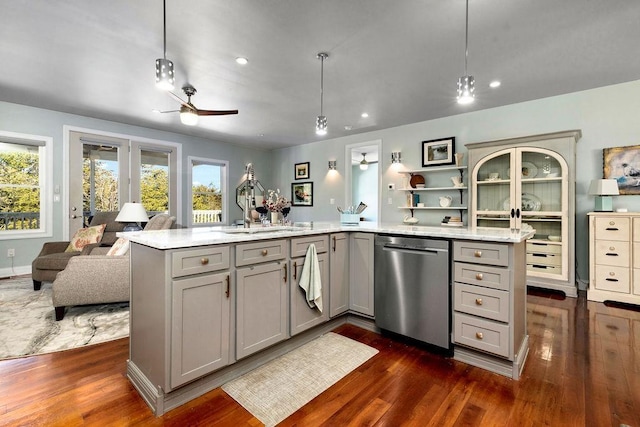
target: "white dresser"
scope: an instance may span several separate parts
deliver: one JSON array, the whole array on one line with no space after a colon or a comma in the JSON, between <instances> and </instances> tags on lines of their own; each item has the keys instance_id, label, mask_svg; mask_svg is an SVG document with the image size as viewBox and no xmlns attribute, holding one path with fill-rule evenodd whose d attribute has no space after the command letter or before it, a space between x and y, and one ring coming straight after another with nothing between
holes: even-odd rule
<instances>
[{"instance_id":1,"label":"white dresser","mask_svg":"<svg viewBox=\"0 0 640 427\"><path fill-rule=\"evenodd\" d=\"M593 212L588 214L589 220L589 287L587 295L588 300L601 302L607 300L640 305L640 213Z\"/></svg>"}]
</instances>

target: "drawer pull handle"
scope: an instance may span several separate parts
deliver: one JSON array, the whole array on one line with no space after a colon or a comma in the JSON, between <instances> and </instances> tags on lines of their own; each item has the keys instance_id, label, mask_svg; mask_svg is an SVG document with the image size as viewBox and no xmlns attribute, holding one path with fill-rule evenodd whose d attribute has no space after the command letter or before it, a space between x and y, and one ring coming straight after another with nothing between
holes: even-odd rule
<instances>
[{"instance_id":1,"label":"drawer pull handle","mask_svg":"<svg viewBox=\"0 0 640 427\"><path fill-rule=\"evenodd\" d=\"M268 254L268 250L267 249L263 249L265 250L262 250L261 254L263 255L261 256L266 256Z\"/></svg>"},{"instance_id":2,"label":"drawer pull handle","mask_svg":"<svg viewBox=\"0 0 640 427\"><path fill-rule=\"evenodd\" d=\"M483 274L481 273L476 273L476 280L483 280Z\"/></svg>"},{"instance_id":3,"label":"drawer pull handle","mask_svg":"<svg viewBox=\"0 0 640 427\"><path fill-rule=\"evenodd\" d=\"M207 258L201 258L201 264L203 265L207 265L209 263L209 259Z\"/></svg>"},{"instance_id":4,"label":"drawer pull handle","mask_svg":"<svg viewBox=\"0 0 640 427\"><path fill-rule=\"evenodd\" d=\"M479 258L482 256L482 251L478 250L477 249L474 253L474 257Z\"/></svg>"},{"instance_id":5,"label":"drawer pull handle","mask_svg":"<svg viewBox=\"0 0 640 427\"><path fill-rule=\"evenodd\" d=\"M606 252L606 256L620 256L616 253L612 253L608 252L607 254ZM610 249L614 250L615 248L612 249L611 247Z\"/></svg>"},{"instance_id":6,"label":"drawer pull handle","mask_svg":"<svg viewBox=\"0 0 640 427\"><path fill-rule=\"evenodd\" d=\"M230 277L231 276L227 275L226 280L226 289L225 294L228 299L230 295Z\"/></svg>"},{"instance_id":7,"label":"drawer pull handle","mask_svg":"<svg viewBox=\"0 0 640 427\"><path fill-rule=\"evenodd\" d=\"M477 298L475 301L476 305L481 305L479 306L483 305L483 301L482 298Z\"/></svg>"},{"instance_id":8,"label":"drawer pull handle","mask_svg":"<svg viewBox=\"0 0 640 427\"><path fill-rule=\"evenodd\" d=\"M476 332L476 338L480 340L484 339L483 338L483 333L481 332Z\"/></svg>"},{"instance_id":9,"label":"drawer pull handle","mask_svg":"<svg viewBox=\"0 0 640 427\"><path fill-rule=\"evenodd\" d=\"M608 227L607 226L606 231L619 231L619 229L614 227Z\"/></svg>"},{"instance_id":10,"label":"drawer pull handle","mask_svg":"<svg viewBox=\"0 0 640 427\"><path fill-rule=\"evenodd\" d=\"M607 278L604 280L611 282L618 282L618 279L611 278Z\"/></svg>"}]
</instances>

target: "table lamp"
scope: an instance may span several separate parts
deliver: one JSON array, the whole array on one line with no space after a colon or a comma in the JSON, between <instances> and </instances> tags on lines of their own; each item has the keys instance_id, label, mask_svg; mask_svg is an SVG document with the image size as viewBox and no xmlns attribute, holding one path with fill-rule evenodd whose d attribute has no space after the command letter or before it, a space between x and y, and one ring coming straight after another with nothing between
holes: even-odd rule
<instances>
[{"instance_id":1,"label":"table lamp","mask_svg":"<svg viewBox=\"0 0 640 427\"><path fill-rule=\"evenodd\" d=\"M619 192L617 180L613 179L597 179L591 181L588 193L590 195L595 195L595 211L604 212L613 212L612 195L619 195Z\"/></svg>"},{"instance_id":2,"label":"table lamp","mask_svg":"<svg viewBox=\"0 0 640 427\"><path fill-rule=\"evenodd\" d=\"M142 204L138 203L134 203L126 202L122 208L114 221L121 222L125 222L128 224L124 227L123 231L138 231L143 230L139 223L142 222L147 222L149 218Z\"/></svg>"}]
</instances>

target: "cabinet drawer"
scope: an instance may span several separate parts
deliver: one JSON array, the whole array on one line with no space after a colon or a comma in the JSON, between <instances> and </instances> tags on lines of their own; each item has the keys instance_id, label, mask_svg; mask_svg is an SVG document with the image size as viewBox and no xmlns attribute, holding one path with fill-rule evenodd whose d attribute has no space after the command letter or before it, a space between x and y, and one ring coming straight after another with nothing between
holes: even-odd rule
<instances>
[{"instance_id":1,"label":"cabinet drawer","mask_svg":"<svg viewBox=\"0 0 640 427\"><path fill-rule=\"evenodd\" d=\"M454 315L454 342L505 357L509 357L509 325L479 318L456 312Z\"/></svg>"},{"instance_id":2,"label":"cabinet drawer","mask_svg":"<svg viewBox=\"0 0 640 427\"><path fill-rule=\"evenodd\" d=\"M595 239L628 241L630 236L630 218L608 217L595 217L594 230L594 235Z\"/></svg>"},{"instance_id":3,"label":"cabinet drawer","mask_svg":"<svg viewBox=\"0 0 640 427\"><path fill-rule=\"evenodd\" d=\"M454 283L454 309L457 311L480 316L491 319L504 322L508 322L509 318L509 292L503 291L460 283Z\"/></svg>"},{"instance_id":4,"label":"cabinet drawer","mask_svg":"<svg viewBox=\"0 0 640 427\"><path fill-rule=\"evenodd\" d=\"M241 244L236 245L236 266L242 266L284 259L287 255L286 240L270 240L253 243Z\"/></svg>"},{"instance_id":5,"label":"cabinet drawer","mask_svg":"<svg viewBox=\"0 0 640 427\"><path fill-rule=\"evenodd\" d=\"M562 250L562 246L557 244L551 244L540 242L526 242L526 249L527 253L533 253L556 254L561 254Z\"/></svg>"},{"instance_id":6,"label":"cabinet drawer","mask_svg":"<svg viewBox=\"0 0 640 427\"><path fill-rule=\"evenodd\" d=\"M526 253L526 264L538 265L536 264L543 265L558 266L562 265L562 256L559 254L554 254L532 253Z\"/></svg>"},{"instance_id":7,"label":"cabinet drawer","mask_svg":"<svg viewBox=\"0 0 640 427\"><path fill-rule=\"evenodd\" d=\"M475 242L459 241L453 241L453 257L455 261L460 261L479 264L484 264L502 266L509 266L508 245Z\"/></svg>"},{"instance_id":8,"label":"cabinet drawer","mask_svg":"<svg viewBox=\"0 0 640 427\"><path fill-rule=\"evenodd\" d=\"M630 258L629 249L629 244L628 242L605 240L596 240L594 245L595 261L596 264L602 264L606 265L628 267Z\"/></svg>"},{"instance_id":9,"label":"cabinet drawer","mask_svg":"<svg viewBox=\"0 0 640 427\"><path fill-rule=\"evenodd\" d=\"M201 249L192 249L172 252L172 278L215 271L229 268L230 263L229 258L229 246L221 246L219 247L209 247Z\"/></svg>"},{"instance_id":10,"label":"cabinet drawer","mask_svg":"<svg viewBox=\"0 0 640 427\"><path fill-rule=\"evenodd\" d=\"M557 266L538 264L527 264L526 269L530 272L534 272L559 275L562 274L562 266Z\"/></svg>"},{"instance_id":11,"label":"cabinet drawer","mask_svg":"<svg viewBox=\"0 0 640 427\"><path fill-rule=\"evenodd\" d=\"M625 293L630 293L630 269L628 268L603 265L595 265L595 271L594 284L596 289L603 290Z\"/></svg>"},{"instance_id":12,"label":"cabinet drawer","mask_svg":"<svg viewBox=\"0 0 640 427\"><path fill-rule=\"evenodd\" d=\"M454 281L502 290L509 290L510 285L509 274L509 270L500 268L478 265L456 262L454 266Z\"/></svg>"},{"instance_id":13,"label":"cabinet drawer","mask_svg":"<svg viewBox=\"0 0 640 427\"><path fill-rule=\"evenodd\" d=\"M297 238L291 238L291 249L290 258L305 256L308 248L310 244L314 244L316 248L316 253L322 253L327 252L328 244L328 236L324 235L316 235L316 236Z\"/></svg>"}]
</instances>

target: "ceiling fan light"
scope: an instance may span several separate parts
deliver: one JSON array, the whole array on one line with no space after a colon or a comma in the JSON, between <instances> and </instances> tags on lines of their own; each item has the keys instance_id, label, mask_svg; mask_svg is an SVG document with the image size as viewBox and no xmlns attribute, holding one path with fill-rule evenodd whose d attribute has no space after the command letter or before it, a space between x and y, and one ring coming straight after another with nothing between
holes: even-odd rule
<instances>
[{"instance_id":1,"label":"ceiling fan light","mask_svg":"<svg viewBox=\"0 0 640 427\"><path fill-rule=\"evenodd\" d=\"M156 59L156 85L159 89L167 91L169 90L173 90L175 81L173 62L170 60L162 58Z\"/></svg>"},{"instance_id":2,"label":"ceiling fan light","mask_svg":"<svg viewBox=\"0 0 640 427\"><path fill-rule=\"evenodd\" d=\"M184 125L193 126L197 124L198 122L198 115L191 109L183 105L180 110L180 117L181 121Z\"/></svg>"},{"instance_id":3,"label":"ceiling fan light","mask_svg":"<svg viewBox=\"0 0 640 427\"><path fill-rule=\"evenodd\" d=\"M327 120L326 116L322 115L318 115L316 119L316 134L321 136L327 134Z\"/></svg>"},{"instance_id":4,"label":"ceiling fan light","mask_svg":"<svg viewBox=\"0 0 640 427\"><path fill-rule=\"evenodd\" d=\"M366 153L362 153L363 157L362 161L361 161L359 166L360 170L367 170L369 166L368 162L367 162L365 157L366 155Z\"/></svg>"},{"instance_id":5,"label":"ceiling fan light","mask_svg":"<svg viewBox=\"0 0 640 427\"><path fill-rule=\"evenodd\" d=\"M458 79L457 94L457 102L462 105L469 104L473 102L475 97L475 82L473 76L463 76Z\"/></svg>"}]
</instances>

